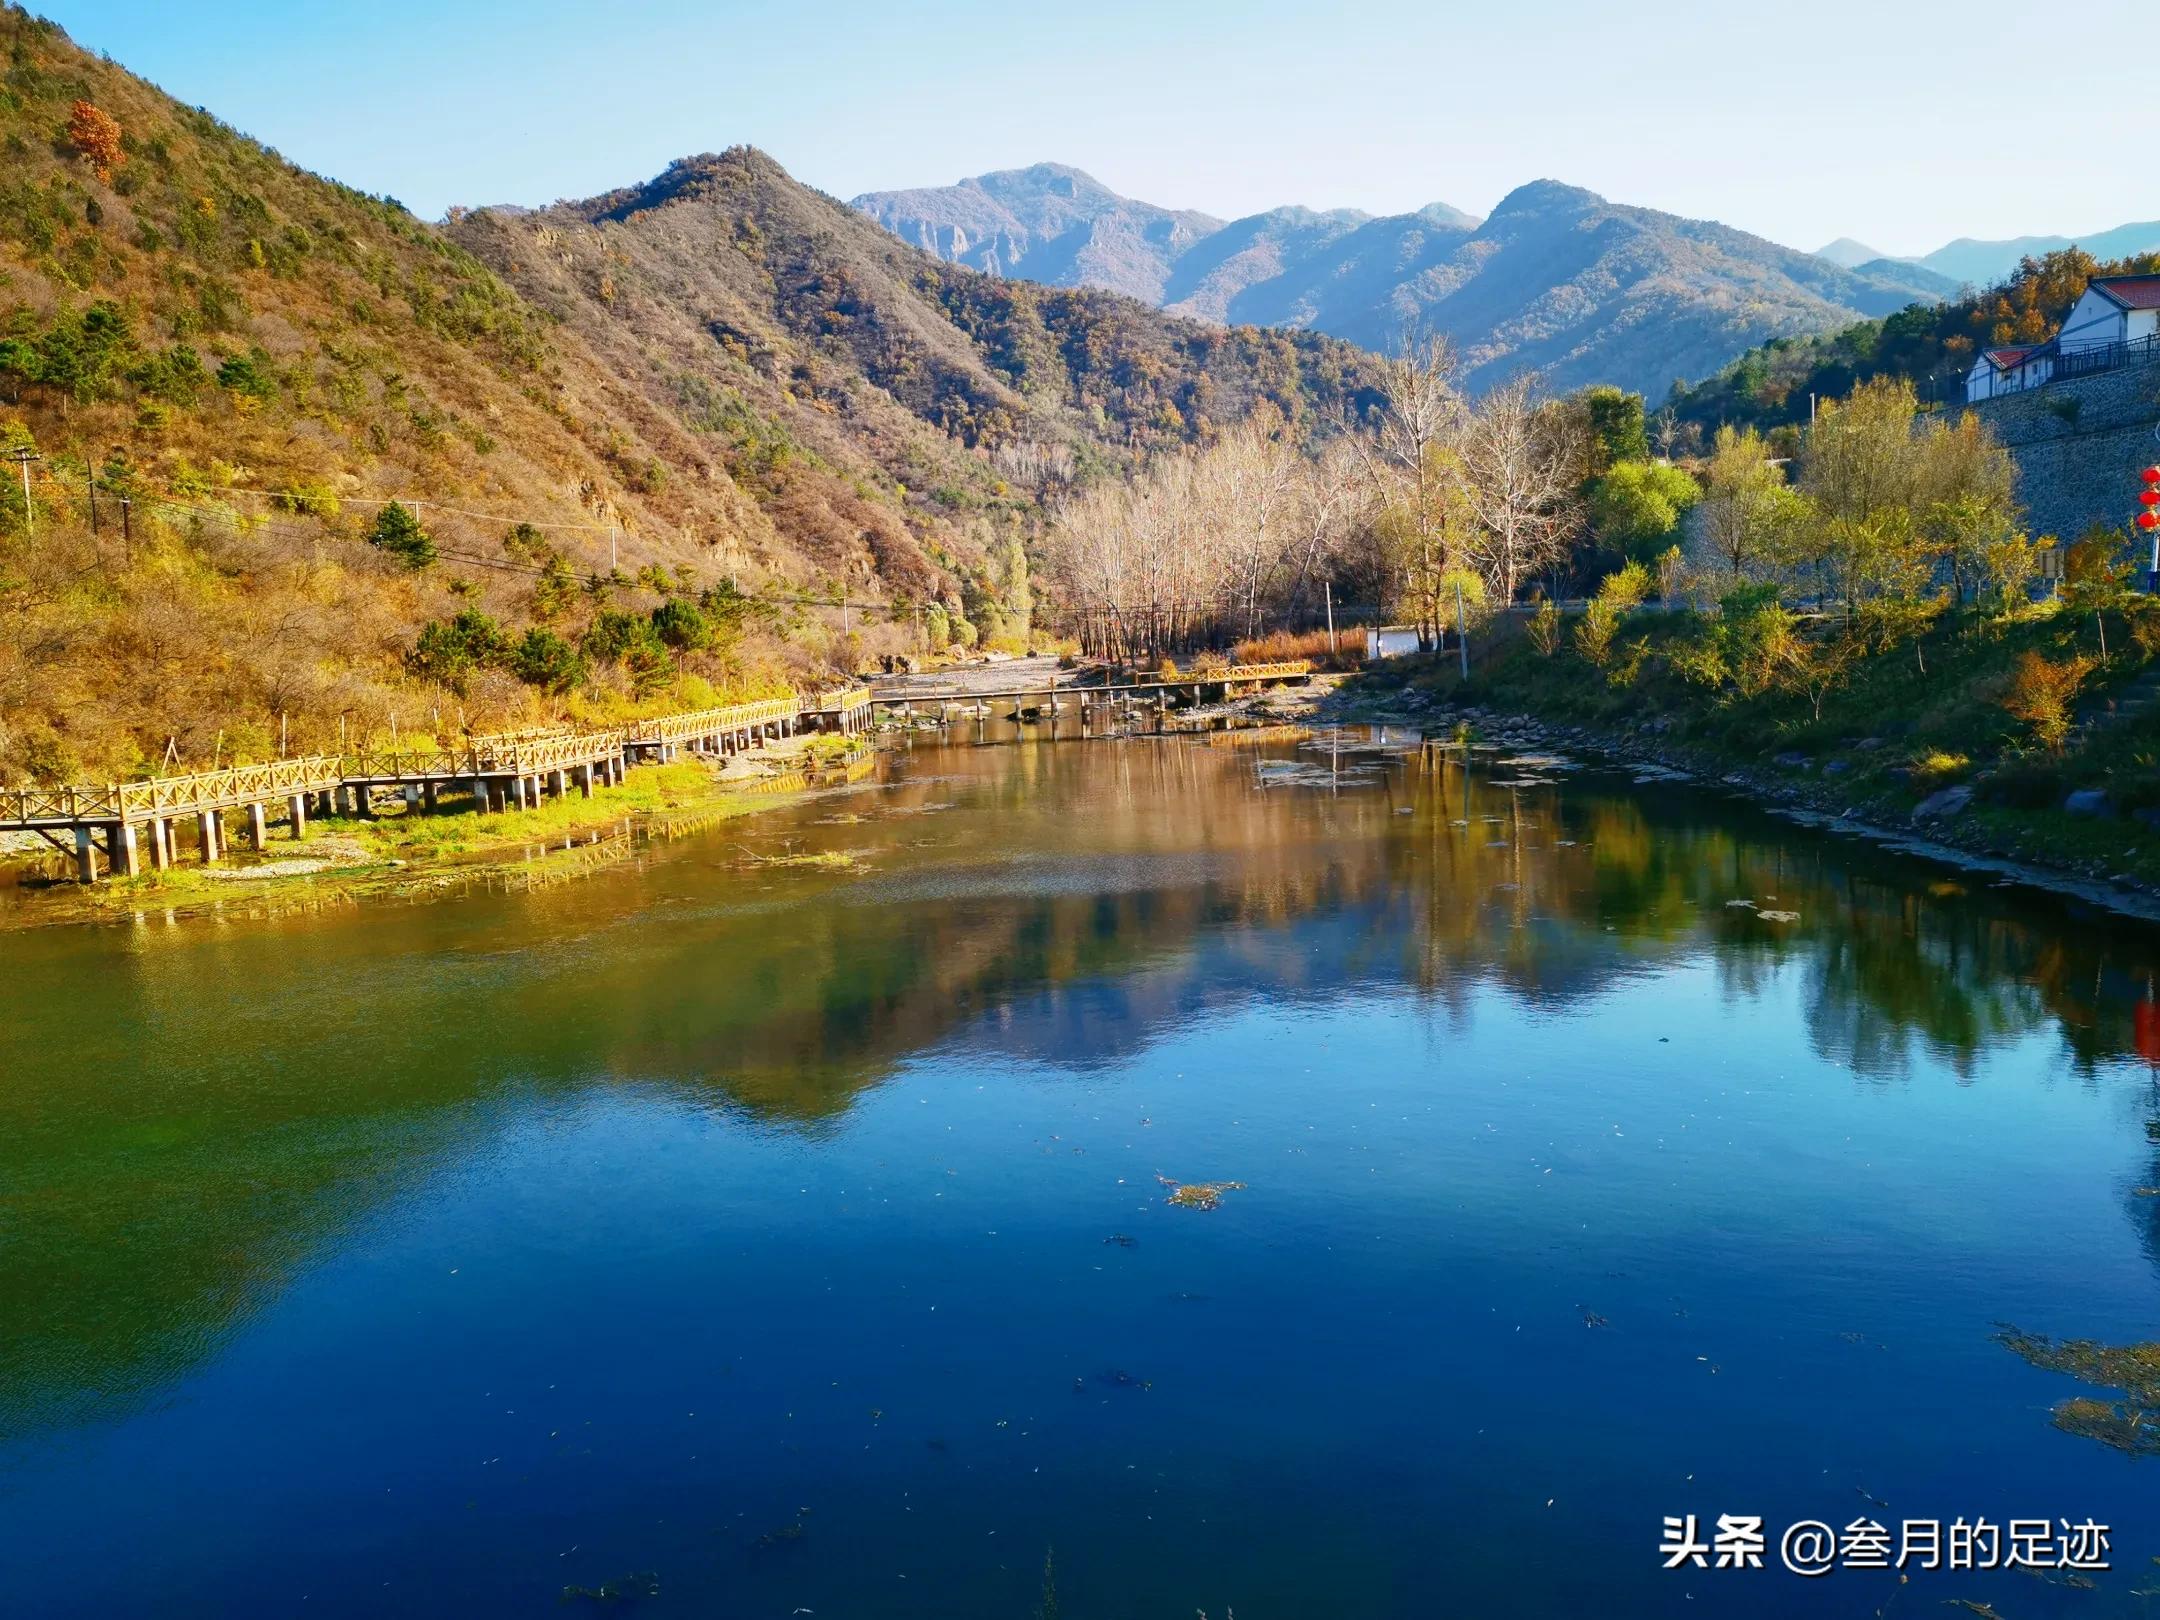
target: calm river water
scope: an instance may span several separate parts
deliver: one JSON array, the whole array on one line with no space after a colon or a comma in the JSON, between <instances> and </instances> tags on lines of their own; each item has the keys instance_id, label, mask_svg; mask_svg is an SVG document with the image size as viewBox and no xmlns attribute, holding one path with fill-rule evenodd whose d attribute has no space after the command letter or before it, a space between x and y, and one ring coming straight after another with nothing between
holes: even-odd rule
<instances>
[{"instance_id":1,"label":"calm river water","mask_svg":"<svg viewBox=\"0 0 2160 1620\"><path fill-rule=\"evenodd\" d=\"M2140 1615L2160 1568L2160 1458L2057 1427L2057 1402L2122 1399L2006 1349L2001 1329L2127 1344L2160 1337L2160 1113L2154 932L1785 823L1692 788L1435 754L1399 758L1171 740L913 748L859 787L670 844L635 864L541 891L288 917L43 930L0 937L0 1607L7 1615L650 1615L983 1617L1812 1614ZM1780 1526L1965 1517L2094 1520L2113 1527L2111 1571L1792 1575L1777 1565ZM1664 1570L1664 1515L1762 1515L1770 1568ZM1161 1181L1235 1183L1212 1210L1171 1205ZM750 861L824 851L858 855L856 871Z\"/></svg>"}]
</instances>

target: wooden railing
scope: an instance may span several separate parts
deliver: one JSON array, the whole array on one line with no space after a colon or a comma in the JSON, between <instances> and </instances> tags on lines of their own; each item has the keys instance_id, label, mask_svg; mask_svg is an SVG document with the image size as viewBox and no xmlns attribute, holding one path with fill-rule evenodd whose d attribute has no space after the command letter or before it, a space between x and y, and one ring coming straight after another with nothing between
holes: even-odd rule
<instances>
[{"instance_id":1,"label":"wooden railing","mask_svg":"<svg viewBox=\"0 0 2160 1620\"><path fill-rule=\"evenodd\" d=\"M524 775L588 764L633 745L674 742L794 719L815 704L792 695L638 721L610 728L537 730L477 736L462 748L363 749L339 755L317 755L128 783L0 790L0 828L24 829L135 821L275 801L295 794L333 789L347 782L442 781L479 776Z\"/></svg>"},{"instance_id":2,"label":"wooden railing","mask_svg":"<svg viewBox=\"0 0 2160 1620\"><path fill-rule=\"evenodd\" d=\"M268 801L336 786L344 777L344 761L338 756L311 756L123 784L22 789L0 792L0 824L21 827L138 820Z\"/></svg>"},{"instance_id":3,"label":"wooden railing","mask_svg":"<svg viewBox=\"0 0 2160 1620\"><path fill-rule=\"evenodd\" d=\"M959 687L889 691L874 700L888 707L913 703L970 702L1038 697L1062 699L1069 696L1096 698L1121 692L1295 678L1312 674L1313 666L1309 660L1297 659L1183 672L1174 677L1145 675L1130 681L1098 684L1090 682L994 690L966 690Z\"/></svg>"},{"instance_id":4,"label":"wooden railing","mask_svg":"<svg viewBox=\"0 0 2160 1620\"><path fill-rule=\"evenodd\" d=\"M1196 678L1206 681L1235 681L1290 678L1311 673L1313 667L1309 659L1294 659L1257 664L1232 666L1212 673L1198 673Z\"/></svg>"},{"instance_id":5,"label":"wooden railing","mask_svg":"<svg viewBox=\"0 0 2160 1620\"><path fill-rule=\"evenodd\" d=\"M811 705L796 695L728 706L634 722L626 729L627 741L640 745L678 742L687 738L716 735L743 728L793 719Z\"/></svg>"}]
</instances>

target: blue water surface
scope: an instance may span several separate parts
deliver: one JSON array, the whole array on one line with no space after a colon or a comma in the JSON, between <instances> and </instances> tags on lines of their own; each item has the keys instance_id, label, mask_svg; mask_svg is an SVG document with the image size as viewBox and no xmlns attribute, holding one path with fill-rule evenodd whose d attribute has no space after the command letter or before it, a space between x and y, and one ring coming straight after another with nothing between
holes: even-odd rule
<instances>
[{"instance_id":1,"label":"blue water surface","mask_svg":"<svg viewBox=\"0 0 2160 1620\"><path fill-rule=\"evenodd\" d=\"M1142 741L913 749L860 789L701 834L579 883L423 905L47 931L0 939L0 1290L0 1581L6 1613L209 1615L1221 1616L1943 1613L1957 1599L2023 1615L2140 1615L2160 1551L2160 1461L2057 1426L2057 1402L2124 1398L2014 1354L2003 1329L2129 1345L2160 1337L2160 1098L2144 1055L2151 933L1676 788L1557 768L1512 789L1506 764L1411 754L1324 784L1269 769L1316 753ZM1664 1515L1798 1519L2094 1518L2113 1527L2113 1568L2079 1585L2025 1571L1919 1574L1661 1568ZM752 861L824 850L859 856L855 871ZM1171 1204L1174 1184L1231 1183L1212 1210Z\"/></svg>"}]
</instances>

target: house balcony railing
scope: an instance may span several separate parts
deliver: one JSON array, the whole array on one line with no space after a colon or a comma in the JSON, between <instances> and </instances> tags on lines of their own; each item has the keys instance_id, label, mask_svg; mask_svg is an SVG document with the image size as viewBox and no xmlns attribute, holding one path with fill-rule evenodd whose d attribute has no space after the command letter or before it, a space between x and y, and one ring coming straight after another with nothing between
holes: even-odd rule
<instances>
[{"instance_id":1,"label":"house balcony railing","mask_svg":"<svg viewBox=\"0 0 2160 1620\"><path fill-rule=\"evenodd\" d=\"M2055 355L2049 381L2088 375L2160 360L2160 333L2139 339L2064 350Z\"/></svg>"}]
</instances>

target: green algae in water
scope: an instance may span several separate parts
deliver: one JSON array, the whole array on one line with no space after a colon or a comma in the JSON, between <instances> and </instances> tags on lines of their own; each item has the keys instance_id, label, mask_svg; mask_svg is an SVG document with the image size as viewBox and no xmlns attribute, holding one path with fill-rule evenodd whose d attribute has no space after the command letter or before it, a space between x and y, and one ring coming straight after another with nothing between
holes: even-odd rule
<instances>
[{"instance_id":1,"label":"green algae in water","mask_svg":"<svg viewBox=\"0 0 2160 1620\"><path fill-rule=\"evenodd\" d=\"M1204 1211L1212 1211L1219 1208L1223 1195L1229 1192L1244 1190L1244 1184L1236 1181L1186 1184L1158 1175L1157 1179L1163 1185L1172 1189L1166 1201L1173 1206Z\"/></svg>"},{"instance_id":2,"label":"green algae in water","mask_svg":"<svg viewBox=\"0 0 2160 1620\"><path fill-rule=\"evenodd\" d=\"M1997 1340L2034 1366L2071 1376L2096 1387L2121 1391L2125 1398L2122 1402L2075 1396L2056 1405L2051 1416L2056 1427L2131 1455L2160 1456L2160 1341L2116 1347L2089 1340L2057 1340L2007 1327L1997 1334Z\"/></svg>"}]
</instances>

